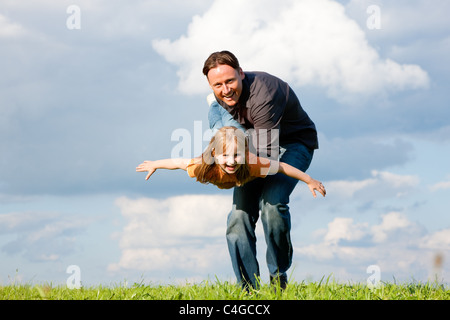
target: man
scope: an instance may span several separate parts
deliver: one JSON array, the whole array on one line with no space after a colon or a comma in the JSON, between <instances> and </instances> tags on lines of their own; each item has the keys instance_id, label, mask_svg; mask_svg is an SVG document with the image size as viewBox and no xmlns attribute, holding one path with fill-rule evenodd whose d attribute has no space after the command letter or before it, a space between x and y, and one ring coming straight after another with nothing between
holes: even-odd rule
<instances>
[{"instance_id":1,"label":"man","mask_svg":"<svg viewBox=\"0 0 450 320\"><path fill-rule=\"evenodd\" d=\"M252 132L259 156L276 157L280 151L280 160L289 164L304 172L308 169L313 156L314 150L318 148L317 132L314 124L302 107L297 97L287 83L269 74L261 72L243 72L236 57L229 50L212 53L205 62L203 72L206 77L218 103L241 125ZM232 209L227 219L227 241L234 271L238 280L244 287L248 286L257 287L260 273L256 253L256 244L255 227L260 212L267 245L266 258L272 284L277 281L283 289L287 283L287 271L291 265L293 250L290 237L291 219L288 205L290 196L298 181L281 174L277 174L263 179L256 179L242 186L234 188ZM210 127L214 128L217 117L210 117Z\"/></svg>"}]
</instances>

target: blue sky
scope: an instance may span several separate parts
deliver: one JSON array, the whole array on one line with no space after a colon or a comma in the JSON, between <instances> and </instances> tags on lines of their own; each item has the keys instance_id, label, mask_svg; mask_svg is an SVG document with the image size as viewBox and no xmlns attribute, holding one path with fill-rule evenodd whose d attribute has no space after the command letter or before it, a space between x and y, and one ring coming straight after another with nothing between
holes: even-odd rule
<instances>
[{"instance_id":1,"label":"blue sky","mask_svg":"<svg viewBox=\"0 0 450 320\"><path fill-rule=\"evenodd\" d=\"M450 66L449 2L444 0L386 1L277 0L251 1L224 0L166 1L19 1L3 0L0 9L0 284L52 282L64 284L69 276L66 272L68 265L80 266L82 283L88 285L142 281L160 283L199 281L210 278L234 280L224 237L226 218L231 206L231 192L197 183L183 172L159 171L148 181L134 169L142 161L169 157L182 143L185 153L193 155L207 143L207 83L200 70L210 52L227 49L236 53L244 70L265 70L289 82L318 128L320 148L316 153L308 174L324 182L328 197L313 199L305 185L299 184L291 197L292 231L294 261L290 276L297 281L333 276L340 281L366 281L369 265L379 265L382 281L427 281L432 274L435 255L443 255L444 261L440 276L448 283L450 251L450 167L449 80ZM263 280L268 277L262 228L258 225L258 253ZM70 5L78 6L79 21L72 11L66 12ZM68 28L68 23L79 22L79 29Z\"/></svg>"}]
</instances>

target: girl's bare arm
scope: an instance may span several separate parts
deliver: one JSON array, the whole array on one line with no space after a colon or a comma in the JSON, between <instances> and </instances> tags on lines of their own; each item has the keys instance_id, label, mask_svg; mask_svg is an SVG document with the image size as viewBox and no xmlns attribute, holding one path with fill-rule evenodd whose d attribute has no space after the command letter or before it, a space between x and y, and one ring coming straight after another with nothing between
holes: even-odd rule
<instances>
[{"instance_id":1,"label":"girl's bare arm","mask_svg":"<svg viewBox=\"0 0 450 320\"><path fill-rule=\"evenodd\" d=\"M153 173L158 169L165 169L172 170L181 169L186 171L189 163L192 159L161 159L163 160L149 161L145 161L136 168L136 172L148 172L148 173L145 179L148 180Z\"/></svg>"},{"instance_id":2,"label":"girl's bare arm","mask_svg":"<svg viewBox=\"0 0 450 320\"><path fill-rule=\"evenodd\" d=\"M280 172L288 176L299 180L305 182L308 186L314 197L316 197L316 195L315 190L316 190L320 193L325 197L326 193L326 192L325 188L321 182L314 179L304 172L288 164L283 162L279 162L279 167L278 172Z\"/></svg>"}]
</instances>

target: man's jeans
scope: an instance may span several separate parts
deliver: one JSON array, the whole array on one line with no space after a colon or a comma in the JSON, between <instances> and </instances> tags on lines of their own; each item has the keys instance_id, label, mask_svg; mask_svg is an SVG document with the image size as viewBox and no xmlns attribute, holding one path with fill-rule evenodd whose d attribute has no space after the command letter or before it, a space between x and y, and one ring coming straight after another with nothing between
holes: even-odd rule
<instances>
[{"instance_id":1,"label":"man's jeans","mask_svg":"<svg viewBox=\"0 0 450 320\"><path fill-rule=\"evenodd\" d=\"M271 277L283 277L291 265L293 250L290 237L291 222L288 204L290 195L298 182L298 180L279 173L268 177L255 179L241 187L234 187L233 203L232 210L228 216L226 237L234 271L239 282L244 286L249 285L256 287L260 273L256 255L256 245L255 226L258 219L260 210L267 246L266 260ZM294 143L280 146L280 161L287 163L305 172L311 163L314 151L299 143ZM228 112L215 101L212 102L208 115L210 127L214 132L224 126L234 126L245 130Z\"/></svg>"},{"instance_id":2,"label":"man's jeans","mask_svg":"<svg viewBox=\"0 0 450 320\"><path fill-rule=\"evenodd\" d=\"M258 178L240 187L235 187L233 197L233 207L228 217L226 237L234 271L238 281L244 286L257 287L260 273L256 253L256 245L255 226L261 210L261 219L267 245L266 260L271 277L286 276L286 272L291 267L293 251L290 237L291 219L288 204L290 195L299 181L280 173L264 178ZM281 161L289 164L305 172L311 163L314 151L299 143L285 144L280 149Z\"/></svg>"}]
</instances>

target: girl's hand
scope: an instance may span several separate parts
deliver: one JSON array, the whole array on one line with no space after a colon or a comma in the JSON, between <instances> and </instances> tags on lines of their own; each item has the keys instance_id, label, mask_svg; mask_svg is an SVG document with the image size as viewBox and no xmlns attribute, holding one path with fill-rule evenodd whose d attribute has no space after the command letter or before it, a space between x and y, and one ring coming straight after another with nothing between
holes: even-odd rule
<instances>
[{"instance_id":1,"label":"girl's hand","mask_svg":"<svg viewBox=\"0 0 450 320\"><path fill-rule=\"evenodd\" d=\"M326 193L326 192L325 188L321 182L311 178L311 179L307 184L314 197L316 198L316 196L315 189L325 197Z\"/></svg>"},{"instance_id":2,"label":"girl's hand","mask_svg":"<svg viewBox=\"0 0 450 320\"><path fill-rule=\"evenodd\" d=\"M148 180L152 174L156 171L157 168L154 165L154 161L144 161L143 163L139 165L136 169L136 172L148 172L147 176L146 176L145 180Z\"/></svg>"}]
</instances>

